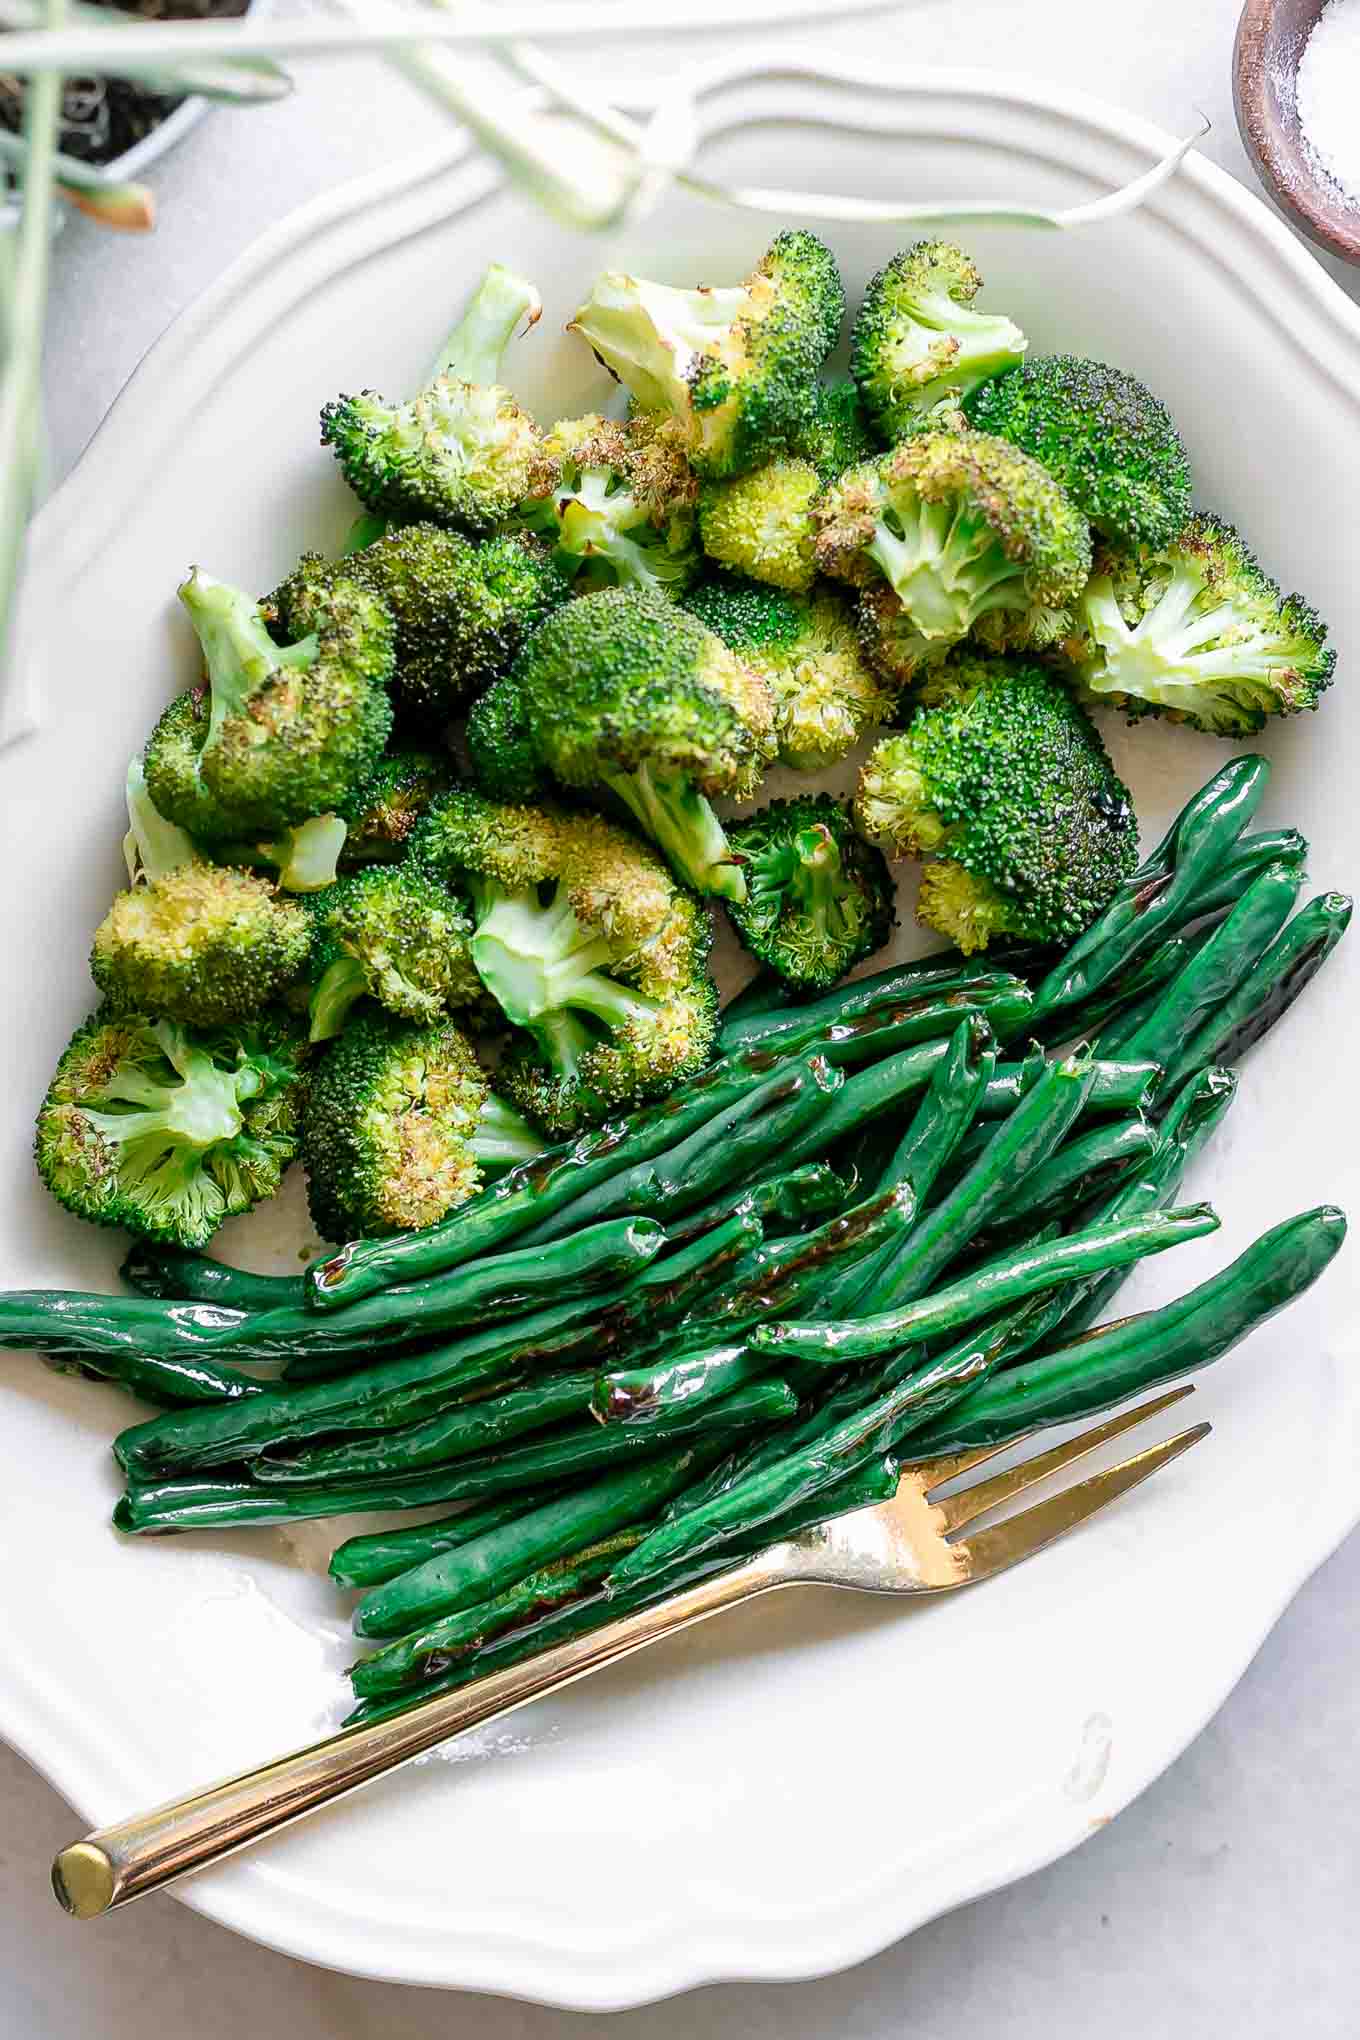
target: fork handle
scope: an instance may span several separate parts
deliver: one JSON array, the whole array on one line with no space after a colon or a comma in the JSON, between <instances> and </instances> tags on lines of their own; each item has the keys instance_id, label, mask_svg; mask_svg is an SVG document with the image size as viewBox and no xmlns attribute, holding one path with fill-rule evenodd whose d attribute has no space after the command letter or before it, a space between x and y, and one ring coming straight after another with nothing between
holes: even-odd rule
<instances>
[{"instance_id":1,"label":"fork handle","mask_svg":"<svg viewBox=\"0 0 1360 2040\"><path fill-rule=\"evenodd\" d=\"M776 1587L793 1583L781 1562L786 1550L777 1546L733 1570L706 1579L657 1603L459 1689L418 1702L394 1717L354 1727L175 1801L92 1833L59 1852L52 1866L53 1891L66 1911L79 1919L94 1917L207 1866L383 1775L448 1739L558 1690L693 1624Z\"/></svg>"}]
</instances>

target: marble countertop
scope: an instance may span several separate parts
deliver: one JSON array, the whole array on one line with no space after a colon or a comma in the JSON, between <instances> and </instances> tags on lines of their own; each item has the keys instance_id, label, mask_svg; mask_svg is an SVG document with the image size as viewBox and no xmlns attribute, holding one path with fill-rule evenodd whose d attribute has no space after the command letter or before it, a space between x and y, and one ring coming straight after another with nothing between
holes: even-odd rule
<instances>
[{"instance_id":1,"label":"marble countertop","mask_svg":"<svg viewBox=\"0 0 1360 2040\"><path fill-rule=\"evenodd\" d=\"M1303 1589L1218 1717L1162 1780L1078 1852L1018 1885L970 1905L843 1976L799 1985L725 1986L611 2019L608 2029L632 2040L682 2040L700 2025L717 2040L947 2040L982 2031L1012 2040L1142 2040L1155 2025L1179 2040L1354 2040L1360 1991L1360 1777L1353 1754L1360 1689L1360 1533ZM88 1928L66 1922L46 1891L45 1864L73 1832L70 1811L18 1758L0 1747L0 2032L9 2040L145 2040L152 2034L224 2040L570 2040L600 2028L590 2016L364 1982L307 1967L240 1941L162 1896ZM379 63L314 63L293 100L264 110L215 112L154 172L162 219L154 237L115 237L73 218L59 243L46 354L52 479L66 474L134 365L172 317L258 233L318 191L428 145L444 132L440 117ZM886 17L791 32L801 45L1036 73L1110 97L1183 133L1201 109L1214 123L1205 151L1255 187L1233 123L1229 66L1237 0L922 0ZM590 53L623 77L656 61L655 42ZM1360 273L1327 266L1359 298ZM676 57L702 54L694 40L677 39Z\"/></svg>"}]
</instances>

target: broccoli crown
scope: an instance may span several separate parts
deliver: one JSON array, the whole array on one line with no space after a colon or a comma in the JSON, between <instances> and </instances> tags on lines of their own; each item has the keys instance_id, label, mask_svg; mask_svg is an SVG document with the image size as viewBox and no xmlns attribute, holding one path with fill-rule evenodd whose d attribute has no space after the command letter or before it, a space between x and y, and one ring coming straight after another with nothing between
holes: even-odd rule
<instances>
[{"instance_id":1,"label":"broccoli crown","mask_svg":"<svg viewBox=\"0 0 1360 2040\"><path fill-rule=\"evenodd\" d=\"M321 412L322 444L332 446L349 485L370 512L404 521L427 520L477 534L495 529L531 489L540 436L533 420L498 380L501 357L522 318L531 326L542 313L537 291L498 265L492 265L446 346L430 382L408 402L390 403L372 389L334 399Z\"/></svg>"},{"instance_id":2,"label":"broccoli crown","mask_svg":"<svg viewBox=\"0 0 1360 2040\"><path fill-rule=\"evenodd\" d=\"M938 858L958 871L930 866L917 915L971 953L996 933L1053 942L1070 940L1094 918L1137 862L1137 826L1132 803L1089 719L1058 681L1040 666L962 654L930 678L906 731L880 742L863 768L855 806L856 826L890 855Z\"/></svg>"},{"instance_id":3,"label":"broccoli crown","mask_svg":"<svg viewBox=\"0 0 1360 2040\"><path fill-rule=\"evenodd\" d=\"M396 863L405 856L414 827L433 801L453 784L452 764L446 754L406 747L387 753L349 799L344 813L347 827L339 862L340 870L349 871L370 865Z\"/></svg>"},{"instance_id":4,"label":"broccoli crown","mask_svg":"<svg viewBox=\"0 0 1360 2040\"><path fill-rule=\"evenodd\" d=\"M482 1170L476 1146L477 1129L491 1100L489 1083L464 1032L447 1020L423 1027L382 1012L367 1011L355 1017L320 1059L308 1083L302 1140L312 1218L324 1238L333 1241L428 1227L473 1196L482 1184Z\"/></svg>"},{"instance_id":5,"label":"broccoli crown","mask_svg":"<svg viewBox=\"0 0 1360 2040\"><path fill-rule=\"evenodd\" d=\"M892 718L896 705L894 694L871 669L860 649L854 616L837 594L822 586L803 599L736 576L715 574L686 597L686 605L767 682L774 696L780 761L800 771L821 771L849 753L869 726Z\"/></svg>"},{"instance_id":6,"label":"broccoli crown","mask_svg":"<svg viewBox=\"0 0 1360 2040\"><path fill-rule=\"evenodd\" d=\"M788 448L815 416L818 369L837 338L844 309L844 292L832 254L814 234L798 229L779 234L746 282L732 287L674 288L611 271L601 276L571 324L645 411L666 413L681 425L687 455L699 474L714 478L738 474Z\"/></svg>"},{"instance_id":7,"label":"broccoli crown","mask_svg":"<svg viewBox=\"0 0 1360 2040\"><path fill-rule=\"evenodd\" d=\"M974 303L982 281L971 259L953 243L925 240L900 253L871 279L851 335L852 371L866 412L883 437L894 441L918 429L925 414L944 401L953 403L1021 361L1028 345L1024 334L1008 317L982 312Z\"/></svg>"},{"instance_id":8,"label":"broccoli crown","mask_svg":"<svg viewBox=\"0 0 1360 2040\"><path fill-rule=\"evenodd\" d=\"M806 592L815 577L813 503L823 485L815 467L806 460L781 458L733 479L705 483L699 499L699 527L703 548L708 557L727 568L794 593Z\"/></svg>"},{"instance_id":9,"label":"broccoli crown","mask_svg":"<svg viewBox=\"0 0 1360 2040\"><path fill-rule=\"evenodd\" d=\"M526 648L514 672L524 714L539 757L565 787L609 789L665 853L677 873L698 891L740 893L739 875L730 862L722 830L705 797L709 792L748 797L776 748L774 703L766 683L686 611L633 591L613 590L585 596L550 617Z\"/></svg>"},{"instance_id":10,"label":"broccoli crown","mask_svg":"<svg viewBox=\"0 0 1360 2040\"><path fill-rule=\"evenodd\" d=\"M1087 521L1064 491L1039 463L1006 441L977 432L926 432L904 442L876 462L852 470L819 499L817 555L820 568L869 590L885 580L905 614L883 669L906 682L971 631L981 628L999 650L1001 643L1032 643L1036 614L1059 610L1079 593L1090 571L1091 547ZM884 633L868 631L870 643Z\"/></svg>"},{"instance_id":11,"label":"broccoli crown","mask_svg":"<svg viewBox=\"0 0 1360 2040\"><path fill-rule=\"evenodd\" d=\"M314 935L312 954L311 1041L327 1040L339 1032L354 1001L366 994L398 1016L430 1025L450 1009L478 1003L482 986L473 965L469 945L473 923L462 902L412 862L396 867L373 867L342 879L311 901Z\"/></svg>"},{"instance_id":12,"label":"broccoli crown","mask_svg":"<svg viewBox=\"0 0 1360 2040\"><path fill-rule=\"evenodd\" d=\"M1260 730L1268 717L1315 709L1332 678L1336 654L1327 643L1327 626L1301 595L1283 594L1231 525L1202 512L1189 520L1171 544L1155 549L1106 549L1077 608L1078 673L1088 700L1124 708L1131 721L1145 714L1163 715L1215 734L1238 737Z\"/></svg>"},{"instance_id":13,"label":"broccoli crown","mask_svg":"<svg viewBox=\"0 0 1360 2040\"><path fill-rule=\"evenodd\" d=\"M832 481L847 469L871 458L879 448L853 378L841 377L817 386L812 414L791 443L791 452L814 465L823 484Z\"/></svg>"},{"instance_id":14,"label":"broccoli crown","mask_svg":"<svg viewBox=\"0 0 1360 2040\"><path fill-rule=\"evenodd\" d=\"M1004 438L1040 460L1061 483L1098 531L1111 538L1157 546L1169 542L1191 511L1191 477L1187 452L1167 408L1134 377L1106 364L1070 356L1039 357L978 390L964 402L966 414L978 429Z\"/></svg>"},{"instance_id":15,"label":"broccoli crown","mask_svg":"<svg viewBox=\"0 0 1360 2040\"><path fill-rule=\"evenodd\" d=\"M96 986L118 1009L144 1012L201 1027L247 1018L260 1012L305 966L311 937L306 913L296 903L279 898L272 884L250 872L195 862L118 895L96 933L90 962Z\"/></svg>"},{"instance_id":16,"label":"broccoli crown","mask_svg":"<svg viewBox=\"0 0 1360 2040\"><path fill-rule=\"evenodd\" d=\"M319 602L308 636L282 648L271 639L261 609L250 597L195 570L179 591L202 645L209 685L207 699L192 691L160 718L143 760L146 787L157 809L192 835L206 839L271 833L339 807L377 762L391 730L392 712L386 691L393 659L393 624L384 605L349 578L338 579Z\"/></svg>"},{"instance_id":17,"label":"broccoli crown","mask_svg":"<svg viewBox=\"0 0 1360 2040\"><path fill-rule=\"evenodd\" d=\"M678 888L662 860L628 831L587 812L497 802L470 791L455 791L433 811L417 836L416 853L433 870L468 887L477 923L471 953L483 983L521 1035L501 1068L501 1082L512 1100L557 1134L649 1097L661 1095L706 1060L716 1027L716 997L706 966L712 928L696 901Z\"/></svg>"},{"instance_id":18,"label":"broccoli crown","mask_svg":"<svg viewBox=\"0 0 1360 2040\"><path fill-rule=\"evenodd\" d=\"M299 1062L303 1045L289 1024L276 1013L210 1030L194 1030L174 1021L105 1008L82 1024L62 1056L38 1116L34 1153L40 1176L58 1201L80 1217L188 1248L204 1247L222 1221L275 1194L298 1145Z\"/></svg>"},{"instance_id":19,"label":"broccoli crown","mask_svg":"<svg viewBox=\"0 0 1360 2040\"><path fill-rule=\"evenodd\" d=\"M471 772L480 790L495 799L509 801L530 801L548 789L547 773L539 757L516 676L508 674L474 704L465 727L465 740Z\"/></svg>"},{"instance_id":20,"label":"broccoli crown","mask_svg":"<svg viewBox=\"0 0 1360 2040\"><path fill-rule=\"evenodd\" d=\"M540 479L532 499L520 507L520 517L555 546L554 558L579 591L620 586L668 596L680 593L699 569L694 512L698 485L672 421L643 414L622 423L595 414L558 423L545 440Z\"/></svg>"},{"instance_id":21,"label":"broccoli crown","mask_svg":"<svg viewBox=\"0 0 1360 2040\"><path fill-rule=\"evenodd\" d=\"M442 726L507 672L528 636L570 593L570 583L538 540L524 533L499 535L477 543L428 523L403 526L334 564L307 554L271 600L282 623L293 633L311 631L332 590L341 580L359 584L384 603L395 622L395 691L400 708L424 726Z\"/></svg>"},{"instance_id":22,"label":"broccoli crown","mask_svg":"<svg viewBox=\"0 0 1360 2040\"><path fill-rule=\"evenodd\" d=\"M747 876L747 902L729 910L741 943L765 966L800 991L825 990L889 939L896 920L894 883L881 852L857 837L847 810L828 795L817 795L776 802L731 827L729 837Z\"/></svg>"}]
</instances>

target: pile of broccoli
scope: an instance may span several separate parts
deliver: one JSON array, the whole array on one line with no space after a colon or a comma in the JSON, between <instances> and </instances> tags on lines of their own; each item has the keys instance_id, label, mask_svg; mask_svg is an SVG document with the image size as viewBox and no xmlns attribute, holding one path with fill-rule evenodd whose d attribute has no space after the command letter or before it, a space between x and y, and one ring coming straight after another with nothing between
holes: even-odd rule
<instances>
[{"instance_id":1,"label":"pile of broccoli","mask_svg":"<svg viewBox=\"0 0 1360 2040\"><path fill-rule=\"evenodd\" d=\"M850 374L827 373L847 307L835 260L813 233L779 234L745 279L690 288L609 272L569 322L624 391L628 413L538 422L502 379L512 344L542 313L533 285L493 264L416 394L339 396L322 410L322 436L363 508L338 558L305 553L262 599L194 568L178 591L200 649L199 674L162 712L127 776L127 879L94 936L90 965L100 1002L63 1054L38 1118L37 1166L52 1192L77 1215L191 1248L275 1190L291 1159L305 1163L315 1224L330 1240L429 1225L539 1147L669 1091L710 1059L718 1025L709 901L722 902L744 947L794 998L824 991L890 939L896 902L886 857L923 860L918 917L969 953L1000 937L1067 942L1099 913L1136 864L1137 820L1089 713L1107 705L1232 737L1317 704L1335 663L1324 624L1300 596L1284 594L1228 523L1194 507L1189 459L1170 413L1136 378L1106 363L1033 352L1014 318L983 303L976 266L950 242L921 241L872 277L848 335ZM822 774L859 754L854 800L807 792L751 809L772 766Z\"/></svg>"}]
</instances>

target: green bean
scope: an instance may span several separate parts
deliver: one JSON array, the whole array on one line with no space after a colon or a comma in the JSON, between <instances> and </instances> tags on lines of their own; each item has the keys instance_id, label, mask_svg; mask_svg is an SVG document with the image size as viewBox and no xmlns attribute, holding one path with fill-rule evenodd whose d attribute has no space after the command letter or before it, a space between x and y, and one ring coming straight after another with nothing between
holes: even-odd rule
<instances>
[{"instance_id":1,"label":"green bean","mask_svg":"<svg viewBox=\"0 0 1360 2040\"><path fill-rule=\"evenodd\" d=\"M731 1027L757 1014L766 1014L794 1004L794 995L787 982L769 970L758 969L755 975L723 1007L721 1017L723 1027ZM719 1053L729 1052L722 1044L720 1035Z\"/></svg>"},{"instance_id":2,"label":"green bean","mask_svg":"<svg viewBox=\"0 0 1360 2040\"><path fill-rule=\"evenodd\" d=\"M767 1324L754 1329L752 1343L777 1364L786 1356L820 1357L829 1365L877 1356L966 1325L1028 1295L1157 1253L1216 1230L1220 1222L1210 1207L1202 1204L1101 1224L1039 1244L1029 1242L987 1261L950 1286L870 1316L834 1324L817 1322Z\"/></svg>"},{"instance_id":3,"label":"green bean","mask_svg":"<svg viewBox=\"0 0 1360 2040\"><path fill-rule=\"evenodd\" d=\"M1045 1020L1054 1012L1085 1000L1183 922L1190 902L1201 893L1243 831L1263 796L1270 769L1265 758L1249 755L1235 759L1213 776L1186 804L1159 845L1114 896L1108 906L1043 979L1035 991L1034 1020Z\"/></svg>"},{"instance_id":4,"label":"green bean","mask_svg":"<svg viewBox=\"0 0 1360 2040\"><path fill-rule=\"evenodd\" d=\"M1050 1159L1023 1179L993 1218L993 1225L1040 1222L1070 1205L1076 1192L1088 1197L1092 1182L1100 1183L1111 1169L1121 1170L1151 1154L1159 1144L1158 1131L1146 1121L1140 1118L1102 1122L1068 1140Z\"/></svg>"},{"instance_id":5,"label":"green bean","mask_svg":"<svg viewBox=\"0 0 1360 2040\"><path fill-rule=\"evenodd\" d=\"M133 1243L119 1272L123 1282L144 1296L175 1301L216 1302L241 1311L271 1310L284 1306L301 1307L306 1297L302 1275L261 1275L233 1268L201 1253L157 1242L138 1240Z\"/></svg>"},{"instance_id":6,"label":"green bean","mask_svg":"<svg viewBox=\"0 0 1360 2040\"><path fill-rule=\"evenodd\" d=\"M1219 1007L1212 1011L1169 1062L1164 1086L1170 1094L1196 1069L1236 1062L1282 1017L1327 959L1349 926L1353 904L1348 896L1332 892L1316 897L1295 916Z\"/></svg>"},{"instance_id":7,"label":"green bean","mask_svg":"<svg viewBox=\"0 0 1360 2040\"><path fill-rule=\"evenodd\" d=\"M790 1165L811 1158L928 1083L937 1063L947 1055L950 1042L945 1038L908 1049L854 1074L830 1101L816 1122L792 1141L784 1160Z\"/></svg>"},{"instance_id":8,"label":"green bean","mask_svg":"<svg viewBox=\"0 0 1360 2040\"><path fill-rule=\"evenodd\" d=\"M1240 898L1254 878L1269 864L1282 862L1295 865L1302 871L1308 856L1309 842L1293 828L1262 831L1241 837L1191 897L1188 904L1195 919L1231 906Z\"/></svg>"},{"instance_id":9,"label":"green bean","mask_svg":"<svg viewBox=\"0 0 1360 2040\"><path fill-rule=\"evenodd\" d=\"M1153 1012L1149 1014L1122 1048L1127 1059L1146 1057L1165 1065L1178 1056L1188 1036L1239 986L1283 927L1296 902L1301 883L1300 875L1288 865L1274 864L1259 875L1202 949L1166 988Z\"/></svg>"},{"instance_id":10,"label":"green bean","mask_svg":"<svg viewBox=\"0 0 1360 2040\"><path fill-rule=\"evenodd\" d=\"M358 1698L381 1697L405 1690L439 1674L505 1630L574 1601L604 1578L614 1561L641 1538L637 1530L616 1533L537 1570L494 1595L423 1626L360 1658L348 1672Z\"/></svg>"},{"instance_id":11,"label":"green bean","mask_svg":"<svg viewBox=\"0 0 1360 2040\"><path fill-rule=\"evenodd\" d=\"M331 1310L401 1282L437 1274L492 1252L581 1199L610 1178L676 1145L694 1129L716 1120L727 1108L768 1083L772 1058L758 1053L727 1059L694 1076L655 1106L582 1136L513 1171L443 1221L419 1231L351 1243L311 1266L305 1277L309 1304Z\"/></svg>"},{"instance_id":12,"label":"green bean","mask_svg":"<svg viewBox=\"0 0 1360 2040\"><path fill-rule=\"evenodd\" d=\"M1099 1053L1103 1032L1113 1042L1115 1025L1134 1007L1161 990L1194 955L1213 930L1211 924L1171 935L1079 1006L1061 1009L1035 1030L1050 1049L1068 1042L1086 1041L1095 1044Z\"/></svg>"},{"instance_id":13,"label":"green bean","mask_svg":"<svg viewBox=\"0 0 1360 2040\"><path fill-rule=\"evenodd\" d=\"M76 1356L65 1354L45 1356L45 1362L54 1372L73 1373L118 1385L137 1398L166 1409L227 1403L261 1395L272 1385L200 1356L163 1359L123 1349L110 1353L82 1351Z\"/></svg>"},{"instance_id":14,"label":"green bean","mask_svg":"<svg viewBox=\"0 0 1360 2040\"><path fill-rule=\"evenodd\" d=\"M758 1049L785 1055L821 1043L828 1028L845 1026L883 1009L922 999L931 999L961 990L969 992L1009 974L981 967L952 952L904 963L891 964L874 973L848 981L817 999L731 1018L725 1012L720 1035L720 1053L730 1055Z\"/></svg>"},{"instance_id":15,"label":"green bean","mask_svg":"<svg viewBox=\"0 0 1360 2040\"><path fill-rule=\"evenodd\" d=\"M1031 1429L1091 1415L1214 1361L1308 1288L1329 1264L1345 1238L1346 1222L1340 1211L1326 1205L1294 1217L1262 1235L1227 1268L1170 1304L1100 1327L985 1382L938 1422L927 1426L913 1438L912 1453L923 1456L1002 1443Z\"/></svg>"},{"instance_id":16,"label":"green bean","mask_svg":"<svg viewBox=\"0 0 1360 2040\"><path fill-rule=\"evenodd\" d=\"M599 1422L645 1426L672 1409L717 1400L733 1389L769 1371L769 1356L756 1352L745 1337L733 1337L723 1344L709 1340L686 1345L666 1360L652 1365L600 1374L594 1384L590 1408Z\"/></svg>"},{"instance_id":17,"label":"green bean","mask_svg":"<svg viewBox=\"0 0 1360 2040\"><path fill-rule=\"evenodd\" d=\"M1032 1042L1024 1057L1019 1061L996 1065L983 1092L978 1108L979 1118L997 1118L1009 1114L1038 1081L1048 1066L1048 1060L1042 1047Z\"/></svg>"},{"instance_id":18,"label":"green bean","mask_svg":"<svg viewBox=\"0 0 1360 2040\"><path fill-rule=\"evenodd\" d=\"M553 1499L511 1523L429 1560L413 1570L366 1592L352 1618L356 1635L367 1637L396 1637L425 1622L489 1598L542 1567L548 1560L574 1552L654 1513L685 1481L695 1464L693 1451L684 1450L655 1457L643 1465L623 1468L577 1492Z\"/></svg>"},{"instance_id":19,"label":"green bean","mask_svg":"<svg viewBox=\"0 0 1360 2040\"><path fill-rule=\"evenodd\" d=\"M812 1232L758 1245L733 1269L729 1286L712 1306L693 1313L696 1320L712 1326L753 1321L771 1313L791 1310L821 1287L830 1271L861 1263L883 1246L894 1246L910 1228L915 1216L915 1200L910 1185L894 1184L836 1216Z\"/></svg>"},{"instance_id":20,"label":"green bean","mask_svg":"<svg viewBox=\"0 0 1360 2040\"><path fill-rule=\"evenodd\" d=\"M1028 1022L1033 997L1020 979L1000 978L991 991L972 993L962 991L882 1009L827 1028L817 1049L833 1067L855 1069L915 1043L951 1036L961 1019L971 1016L984 1021L999 1035L1009 1039Z\"/></svg>"},{"instance_id":21,"label":"green bean","mask_svg":"<svg viewBox=\"0 0 1360 2040\"><path fill-rule=\"evenodd\" d=\"M364 1588L396 1576L441 1551L449 1550L486 1530L516 1519L543 1497L516 1493L460 1510L457 1514L419 1525L401 1525L384 1530L355 1535L341 1543L333 1552L328 1567L331 1578L343 1588Z\"/></svg>"},{"instance_id":22,"label":"green bean","mask_svg":"<svg viewBox=\"0 0 1360 2040\"><path fill-rule=\"evenodd\" d=\"M839 1209L851 1196L851 1188L837 1171L825 1162L817 1162L755 1180L734 1202L730 1187L698 1209L669 1219L665 1228L670 1245L681 1245L737 1213L748 1212L759 1218L766 1235L785 1228L797 1230L808 1219Z\"/></svg>"},{"instance_id":23,"label":"green bean","mask_svg":"<svg viewBox=\"0 0 1360 2040\"><path fill-rule=\"evenodd\" d=\"M594 1383L593 1373L551 1374L526 1386L453 1406L422 1423L283 1455L267 1450L252 1463L252 1477L264 1483L315 1486L378 1475L412 1472L490 1450L524 1434L545 1430L590 1410Z\"/></svg>"}]
</instances>

